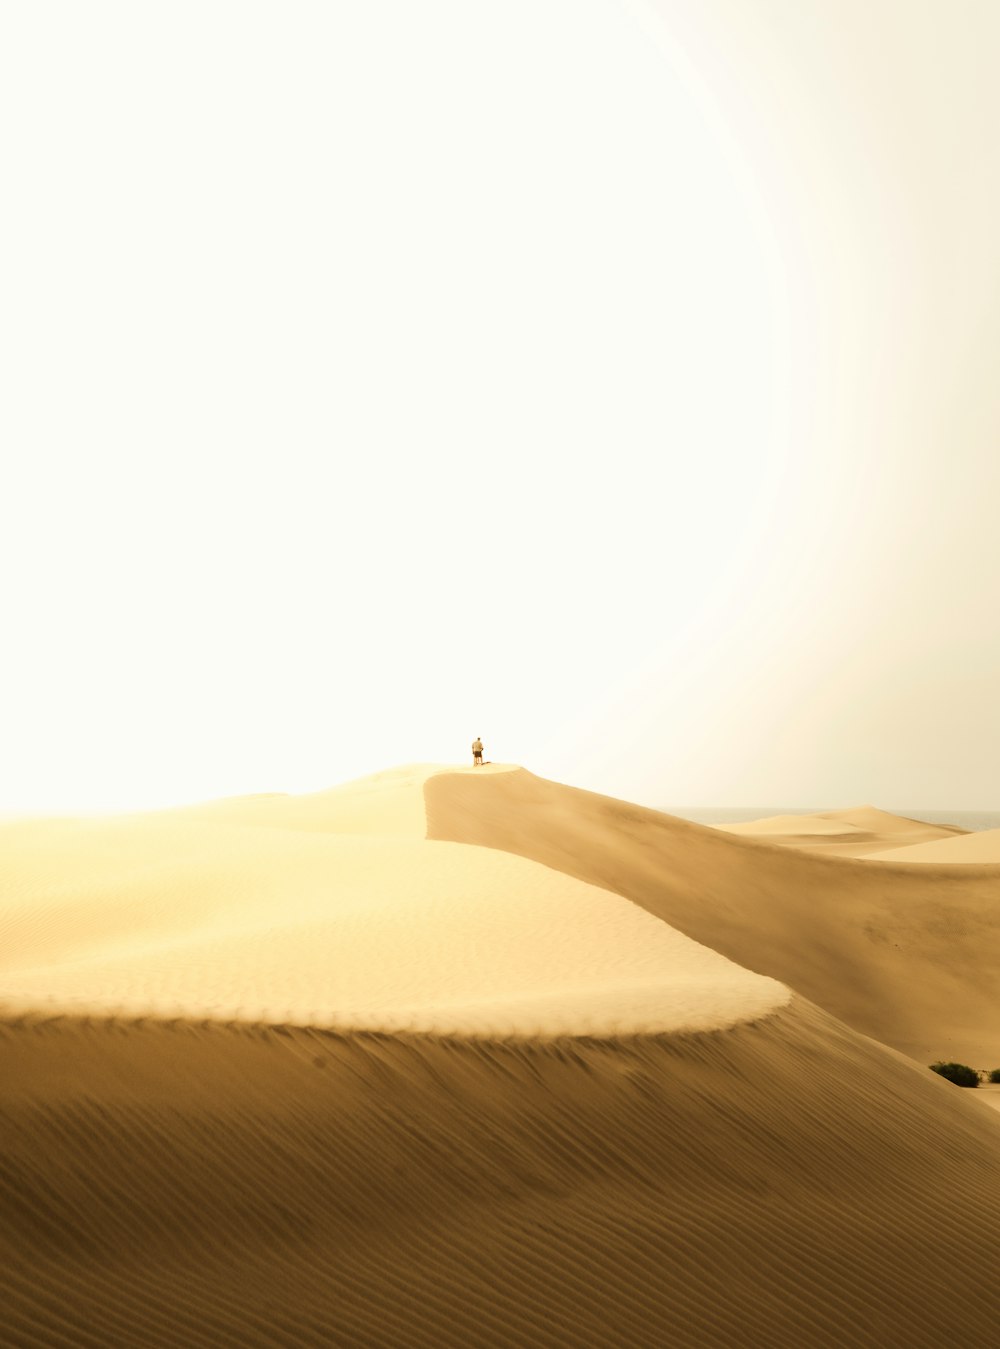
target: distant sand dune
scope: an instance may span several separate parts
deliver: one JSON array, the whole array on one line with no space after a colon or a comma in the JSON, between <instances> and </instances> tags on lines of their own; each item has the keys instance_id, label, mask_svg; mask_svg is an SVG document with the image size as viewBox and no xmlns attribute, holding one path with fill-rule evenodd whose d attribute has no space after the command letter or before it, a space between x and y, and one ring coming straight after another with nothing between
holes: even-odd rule
<instances>
[{"instance_id":1,"label":"distant sand dune","mask_svg":"<svg viewBox=\"0 0 1000 1349\"><path fill-rule=\"evenodd\" d=\"M1000 1168L1000 1113L804 1000L786 982L897 1043L938 1032L935 1058L974 1041L997 1046L997 867L892 867L785 851L544 781L511 766L454 772L417 764L310 797L256 797L109 820L22 822L0 827L0 1341L20 1346L372 1346L394 1349L465 1349L469 1346L747 1346L780 1349L990 1344L997 1328L1000 1210L990 1199Z\"/></svg>"},{"instance_id":2,"label":"distant sand dune","mask_svg":"<svg viewBox=\"0 0 1000 1349\"><path fill-rule=\"evenodd\" d=\"M900 863L941 864L1000 864L1000 830L994 829L965 834L958 837L929 842L916 843L879 851L871 854L871 859Z\"/></svg>"},{"instance_id":3,"label":"distant sand dune","mask_svg":"<svg viewBox=\"0 0 1000 1349\"><path fill-rule=\"evenodd\" d=\"M714 826L725 832L754 838L778 845L834 855L860 857L877 854L883 849L951 839L965 835L965 831L952 826L934 825L885 812L869 805L852 809L806 814L779 815L752 821Z\"/></svg>"}]
</instances>

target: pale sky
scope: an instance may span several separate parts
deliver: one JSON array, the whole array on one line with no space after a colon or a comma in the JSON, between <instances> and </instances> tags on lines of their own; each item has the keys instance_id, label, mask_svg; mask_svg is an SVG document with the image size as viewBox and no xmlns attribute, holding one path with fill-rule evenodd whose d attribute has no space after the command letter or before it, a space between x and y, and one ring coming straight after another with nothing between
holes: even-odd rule
<instances>
[{"instance_id":1,"label":"pale sky","mask_svg":"<svg viewBox=\"0 0 1000 1349\"><path fill-rule=\"evenodd\" d=\"M0 257L0 454L0 811L143 807L252 791L312 790L406 761L464 761L478 732L490 758L648 804L1000 808L1000 81L1000 6L993 0L381 0L369 3L39 3L0 10L0 150L6 201Z\"/></svg>"}]
</instances>

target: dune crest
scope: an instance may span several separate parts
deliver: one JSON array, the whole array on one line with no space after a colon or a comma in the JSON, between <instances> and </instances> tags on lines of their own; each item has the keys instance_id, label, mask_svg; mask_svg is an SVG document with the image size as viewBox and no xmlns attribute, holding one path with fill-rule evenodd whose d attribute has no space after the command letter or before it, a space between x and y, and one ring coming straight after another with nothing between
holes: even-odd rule
<instances>
[{"instance_id":1,"label":"dune crest","mask_svg":"<svg viewBox=\"0 0 1000 1349\"><path fill-rule=\"evenodd\" d=\"M387 835L422 839L426 837L426 815L422 794L424 783L439 773L462 775L475 773L481 776L516 771L517 765L489 764L476 768L441 764L417 763L397 766L318 792L305 794L230 798L177 809L168 814L201 823L225 823L308 832Z\"/></svg>"}]
</instances>

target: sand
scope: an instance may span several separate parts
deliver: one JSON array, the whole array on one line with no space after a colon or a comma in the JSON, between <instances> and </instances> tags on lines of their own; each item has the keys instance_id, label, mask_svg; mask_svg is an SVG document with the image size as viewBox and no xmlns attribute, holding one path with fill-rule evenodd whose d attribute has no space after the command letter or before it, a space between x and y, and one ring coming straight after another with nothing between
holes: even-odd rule
<instances>
[{"instance_id":1,"label":"sand","mask_svg":"<svg viewBox=\"0 0 1000 1349\"><path fill-rule=\"evenodd\" d=\"M880 854L882 850L967 837L966 832L956 827L934 825L885 812L870 805L851 809L799 815L779 815L748 822L717 825L723 831L768 842L780 846L833 855L860 857Z\"/></svg>"},{"instance_id":2,"label":"sand","mask_svg":"<svg viewBox=\"0 0 1000 1349\"><path fill-rule=\"evenodd\" d=\"M24 822L0 828L0 1068L0 1340L17 1345L640 1345L869 1346L989 1343L996 1330L1000 1211L989 1199L1000 1173L1000 1118L988 1091L962 1091L860 1031L854 1014L925 1030L950 989L911 987L912 1018L900 1007L905 977L936 962L931 909L980 920L981 962L944 1030L1000 1044L996 1014L981 1023L974 979L989 978L998 867L912 868L812 856L718 833L500 766L473 773L417 765L309 797L258 797L111 820ZM862 923L901 909L914 927L907 976ZM819 1007L808 985L860 984L865 996ZM864 892L863 875L889 886Z\"/></svg>"},{"instance_id":3,"label":"sand","mask_svg":"<svg viewBox=\"0 0 1000 1349\"><path fill-rule=\"evenodd\" d=\"M465 777L430 777L425 787L431 836L504 848L625 896L680 931L743 966L775 978L864 1033L925 1063L946 1058L991 1068L1000 1045L1000 864L918 868L779 848L592 793L551 783L522 770L472 786Z\"/></svg>"},{"instance_id":4,"label":"sand","mask_svg":"<svg viewBox=\"0 0 1000 1349\"><path fill-rule=\"evenodd\" d=\"M1000 829L965 834L954 838L923 842L876 851L871 854L872 860L883 860L899 863L942 864L1000 864Z\"/></svg>"},{"instance_id":5,"label":"sand","mask_svg":"<svg viewBox=\"0 0 1000 1349\"><path fill-rule=\"evenodd\" d=\"M422 788L433 768L412 767L314 797L256 797L192 810L106 820L11 826L0 832L8 881L0 901L5 940L0 963L0 1007L88 1014L183 1016L304 1023L327 1028L533 1035L629 1033L709 1029L764 1015L788 1000L789 990L704 948L617 895L505 852L427 839Z\"/></svg>"},{"instance_id":6,"label":"sand","mask_svg":"<svg viewBox=\"0 0 1000 1349\"><path fill-rule=\"evenodd\" d=\"M974 1089L976 1092L976 1100L996 1110L1000 1111L1000 1084L988 1083L990 1084L981 1084L979 1088Z\"/></svg>"}]
</instances>

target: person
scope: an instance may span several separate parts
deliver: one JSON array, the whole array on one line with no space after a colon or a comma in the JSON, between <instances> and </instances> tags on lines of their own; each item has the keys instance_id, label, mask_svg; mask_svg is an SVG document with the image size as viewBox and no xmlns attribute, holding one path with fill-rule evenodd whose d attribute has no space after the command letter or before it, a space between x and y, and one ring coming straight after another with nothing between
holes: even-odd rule
<instances>
[{"instance_id":1,"label":"person","mask_svg":"<svg viewBox=\"0 0 1000 1349\"><path fill-rule=\"evenodd\" d=\"M472 744L473 760L474 767L483 765L483 745L478 735Z\"/></svg>"}]
</instances>

